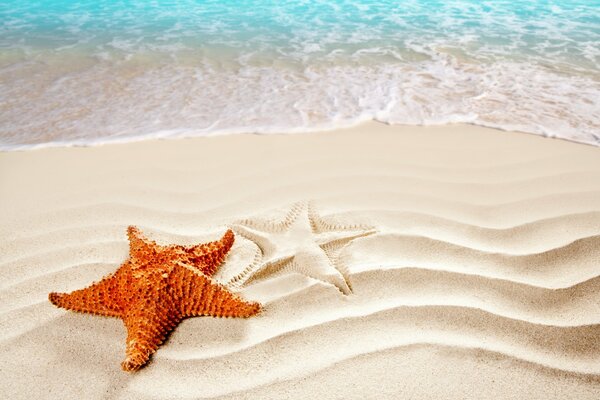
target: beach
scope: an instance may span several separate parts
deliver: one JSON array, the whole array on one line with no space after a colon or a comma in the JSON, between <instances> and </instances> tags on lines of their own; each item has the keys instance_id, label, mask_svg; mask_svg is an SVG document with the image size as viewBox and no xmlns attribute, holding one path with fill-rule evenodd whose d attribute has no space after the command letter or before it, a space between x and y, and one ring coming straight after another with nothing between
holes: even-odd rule
<instances>
[{"instance_id":1,"label":"beach","mask_svg":"<svg viewBox=\"0 0 600 400\"><path fill-rule=\"evenodd\" d=\"M0 394L2 398L129 399L347 398L598 399L600 393L600 148L534 135L461 124L421 127L366 122L352 128L313 133L272 135L237 134L172 140L154 140L87 147L62 147L0 153ZM184 320L141 370L128 374L118 367L124 356L126 331L120 319L80 314L57 308L48 301L48 293L78 290L112 272L128 258L127 228L133 224L158 243L194 244L218 239L231 226L236 234L235 243L214 278L244 298L262 303L261 314L247 319L197 317ZM240 225L259 230L271 223L284 225L278 244L291 257L318 250L337 269L322 279L309 263L283 268L263 268L267 253ZM286 228L286 221L311 226L308 233ZM330 241L319 247L313 240L318 234Z\"/></svg>"}]
</instances>

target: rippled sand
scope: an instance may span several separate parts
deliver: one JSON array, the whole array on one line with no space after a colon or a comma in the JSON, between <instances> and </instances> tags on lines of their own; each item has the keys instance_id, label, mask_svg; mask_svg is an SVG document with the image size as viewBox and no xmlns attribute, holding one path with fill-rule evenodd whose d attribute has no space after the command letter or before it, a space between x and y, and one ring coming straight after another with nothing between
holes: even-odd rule
<instances>
[{"instance_id":1,"label":"rippled sand","mask_svg":"<svg viewBox=\"0 0 600 400\"><path fill-rule=\"evenodd\" d=\"M597 399L600 392L600 153L598 148L534 136L459 125L434 128L396 127L370 123L348 130L290 136L239 135L82 148L52 149L0 154L0 395L7 398L165 399L186 398L557 398ZM194 243L215 238L235 221L284 221L295 204L311 204L325 227L370 226L375 231L327 251L352 290L345 296L338 287L289 268L261 270L262 248L241 234L217 277L247 298L264 303L264 313L248 320L194 318L183 321L142 371L129 375L118 368L125 349L125 330L120 320L72 313L54 307L46 300L49 291L68 291L82 287L114 270L127 256L126 225L135 224L160 242ZM284 237L288 245L297 245L297 232Z\"/></svg>"}]
</instances>

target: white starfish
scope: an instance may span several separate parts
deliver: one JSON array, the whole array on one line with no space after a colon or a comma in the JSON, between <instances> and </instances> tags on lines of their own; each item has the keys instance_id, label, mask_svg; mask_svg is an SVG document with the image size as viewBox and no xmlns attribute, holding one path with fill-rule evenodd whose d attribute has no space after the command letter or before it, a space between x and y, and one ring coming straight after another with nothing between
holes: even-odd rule
<instances>
[{"instance_id":1,"label":"white starfish","mask_svg":"<svg viewBox=\"0 0 600 400\"><path fill-rule=\"evenodd\" d=\"M252 279L285 271L295 271L315 279L323 281L335 286L345 294L351 293L347 269L339 264L338 255L343 247L354 239L374 233L376 231L371 227L360 225L343 225L327 222L317 215L312 202L301 202L293 205L291 209L282 221L251 219L242 220L231 226L235 232L252 241L259 247L262 254L262 258L254 270Z\"/></svg>"}]
</instances>

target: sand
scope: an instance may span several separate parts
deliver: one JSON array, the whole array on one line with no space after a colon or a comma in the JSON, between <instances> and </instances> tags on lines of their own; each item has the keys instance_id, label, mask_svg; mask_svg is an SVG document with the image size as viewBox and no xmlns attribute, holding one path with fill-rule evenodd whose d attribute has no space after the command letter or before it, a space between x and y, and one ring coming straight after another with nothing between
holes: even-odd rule
<instances>
[{"instance_id":1,"label":"sand","mask_svg":"<svg viewBox=\"0 0 600 400\"><path fill-rule=\"evenodd\" d=\"M0 154L0 398L121 399L272 398L351 398L600 399L600 148L535 136L462 125L438 127L393 127L370 122L352 129L301 135L241 135L109 145L89 148L59 148ZM132 374L121 371L126 332L120 320L73 313L55 307L47 301L48 292L80 289L116 269L127 256L126 226L137 225L158 242L190 244L218 238L229 225L251 225L270 245L260 244L238 227L235 244L216 278L250 300L263 302L264 312L250 319L191 318L181 323L144 369ZM295 255L296 263L266 265L267 259ZM318 270L328 260L336 271ZM277 235L267 229L278 224L284 228ZM314 237L302 230L311 220ZM333 240L359 232L353 240ZM338 286L348 283L348 295Z\"/></svg>"}]
</instances>

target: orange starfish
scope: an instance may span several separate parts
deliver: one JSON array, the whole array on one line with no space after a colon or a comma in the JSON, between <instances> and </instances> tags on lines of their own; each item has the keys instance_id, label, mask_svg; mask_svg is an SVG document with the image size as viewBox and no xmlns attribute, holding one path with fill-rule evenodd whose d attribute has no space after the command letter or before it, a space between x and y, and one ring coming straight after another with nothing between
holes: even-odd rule
<instances>
[{"instance_id":1,"label":"orange starfish","mask_svg":"<svg viewBox=\"0 0 600 400\"><path fill-rule=\"evenodd\" d=\"M260 304L246 302L210 278L225 257L234 242L234 233L229 229L219 241L193 246L162 246L145 238L137 228L130 226L128 232L130 247L130 256L117 271L85 289L77 290L69 294L61 293L49 293L49 300L58 307L76 311L121 318L127 329L126 359L121 364L125 371L134 371L144 365L162 342L167 334L185 317L205 315L220 317L247 317L257 314L260 309Z\"/></svg>"}]
</instances>

